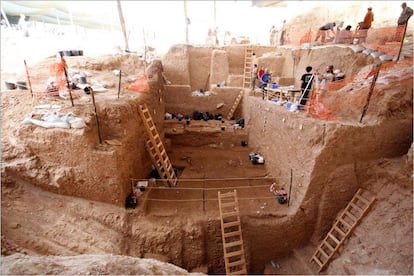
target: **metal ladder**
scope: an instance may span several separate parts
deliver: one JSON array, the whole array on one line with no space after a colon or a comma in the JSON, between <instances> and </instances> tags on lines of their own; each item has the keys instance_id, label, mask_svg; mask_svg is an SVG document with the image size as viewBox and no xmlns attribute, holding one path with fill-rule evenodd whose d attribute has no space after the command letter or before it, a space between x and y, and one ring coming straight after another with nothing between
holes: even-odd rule
<instances>
[{"instance_id":1,"label":"metal ladder","mask_svg":"<svg viewBox=\"0 0 414 276\"><path fill-rule=\"evenodd\" d=\"M333 256L339 249L339 248L349 236L367 212L376 199L373 196L369 199L363 196L363 189L359 189L344 210L337 219L325 238L321 243L311 258L310 262L315 262L319 268L318 273L325 269Z\"/></svg>"},{"instance_id":2,"label":"metal ladder","mask_svg":"<svg viewBox=\"0 0 414 276\"><path fill-rule=\"evenodd\" d=\"M236 189L232 192L222 193L219 190L218 195L222 235L224 255L226 274L229 275L238 275L247 274L245 255L243 244L242 234L240 222L239 210Z\"/></svg>"},{"instance_id":3,"label":"metal ladder","mask_svg":"<svg viewBox=\"0 0 414 276\"><path fill-rule=\"evenodd\" d=\"M244 71L243 88L251 88L252 79L252 59L253 49L251 45L250 45L245 48L245 56Z\"/></svg>"},{"instance_id":4,"label":"metal ladder","mask_svg":"<svg viewBox=\"0 0 414 276\"><path fill-rule=\"evenodd\" d=\"M148 151L153 163L157 170L159 174L162 178L167 179L169 186L176 186L177 182L177 177L175 173L159 134L154 123L151 115L145 103L144 105L139 105L139 112L144 125L145 126L147 135L149 139L146 142L146 147Z\"/></svg>"},{"instance_id":5,"label":"metal ladder","mask_svg":"<svg viewBox=\"0 0 414 276\"><path fill-rule=\"evenodd\" d=\"M226 120L230 120L237 108L243 96L244 92L242 89L236 98L235 101L228 114L226 118L228 119Z\"/></svg>"}]
</instances>

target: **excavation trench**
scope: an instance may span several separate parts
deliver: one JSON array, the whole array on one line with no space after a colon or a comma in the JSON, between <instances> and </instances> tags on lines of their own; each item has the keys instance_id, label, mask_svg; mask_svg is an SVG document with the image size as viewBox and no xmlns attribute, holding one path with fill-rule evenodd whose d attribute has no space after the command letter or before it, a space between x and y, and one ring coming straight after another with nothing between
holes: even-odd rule
<instances>
[{"instance_id":1,"label":"excavation trench","mask_svg":"<svg viewBox=\"0 0 414 276\"><path fill-rule=\"evenodd\" d=\"M44 129L31 125L15 127L32 108L33 99L28 94L2 93L3 113L4 118L2 144L3 159L2 176L2 242L5 254L24 252L31 254L67 255L102 253L158 258L190 270L219 274L225 273L217 196L218 191L238 190L242 231L249 273L262 274L270 263L295 255L295 250L308 246L315 247L359 187L376 189L377 176L366 168L373 163L406 155L412 143L412 77L397 76L384 71L363 123L359 123L362 108L351 104L356 97L362 103L368 93L369 81L359 85L352 90L329 98L342 112L337 120L312 119L306 112L291 112L286 108L241 88L244 47L230 47L219 49L178 45L172 48L163 60L154 62L148 69L150 77L150 93L139 93L124 91L118 100L115 89L96 97L104 144L99 144L89 96L74 90L76 104L73 108L57 99L48 99L48 103L60 103L63 110L84 117L88 127L83 129ZM131 180L147 179L151 171L151 159L145 148L147 136L137 108L143 103L147 105L173 165L180 169L178 186L169 188L161 180L151 184L139 200L137 208L124 210L125 199L131 191ZM267 64L280 76L290 77L296 85L303 67L310 63L320 66L333 60L342 65L344 57L348 58L347 74L354 75L374 61L369 56L355 56L351 49L340 48L331 56L329 49L316 50L314 56L302 51L295 62L289 49L280 49L280 55L260 57L273 50L258 46L256 52L260 62ZM235 121L203 121L191 120L190 124L176 119L164 120L165 113L191 115L195 111L227 114L239 92L243 90L243 98L234 115L245 120L245 128L234 128ZM123 64L132 64L131 57L110 57L97 65L81 59L68 59L68 65L88 69L105 79L114 78L109 71ZM289 206L279 204L268 189L273 182L289 191ZM208 97L192 97L191 92L204 86L211 69L209 79L213 94ZM266 161L264 165L255 165L249 159L249 152L261 153ZM213 85L227 79L227 88ZM401 70L412 71L412 66L401 64ZM48 65L46 61L39 70L47 71ZM310 270L304 266L295 273Z\"/></svg>"}]
</instances>

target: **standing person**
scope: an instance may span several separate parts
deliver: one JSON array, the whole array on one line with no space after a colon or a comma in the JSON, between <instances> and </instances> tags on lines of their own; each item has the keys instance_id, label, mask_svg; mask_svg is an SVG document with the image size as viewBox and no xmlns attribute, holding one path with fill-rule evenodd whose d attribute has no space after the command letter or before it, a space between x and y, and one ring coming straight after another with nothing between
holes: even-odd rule
<instances>
[{"instance_id":1,"label":"standing person","mask_svg":"<svg viewBox=\"0 0 414 276\"><path fill-rule=\"evenodd\" d=\"M413 10L410 7L409 8L405 2L403 4L402 2L401 8L403 9L401 14L399 18L398 19L397 24L400 25L405 25L409 22L408 21L413 14Z\"/></svg>"},{"instance_id":2,"label":"standing person","mask_svg":"<svg viewBox=\"0 0 414 276\"><path fill-rule=\"evenodd\" d=\"M263 91L262 98L264 100L265 93L267 92L266 87L266 86L271 80L272 72L271 72L266 68L265 72L261 78L260 81L260 87L262 90Z\"/></svg>"},{"instance_id":3,"label":"standing person","mask_svg":"<svg viewBox=\"0 0 414 276\"><path fill-rule=\"evenodd\" d=\"M286 27L286 20L284 20L282 25L280 39L280 44L281 46L285 44Z\"/></svg>"},{"instance_id":4,"label":"standing person","mask_svg":"<svg viewBox=\"0 0 414 276\"><path fill-rule=\"evenodd\" d=\"M312 73L311 72L313 68L311 66L307 66L305 70L306 70L306 73L302 75L301 79L301 88L302 94L301 98L300 103L301 106L305 106L308 98L309 92L311 91L313 79L314 78Z\"/></svg>"},{"instance_id":5,"label":"standing person","mask_svg":"<svg viewBox=\"0 0 414 276\"><path fill-rule=\"evenodd\" d=\"M269 42L271 46L274 46L275 45L275 41L276 29L274 25L273 25L270 30Z\"/></svg>"},{"instance_id":6,"label":"standing person","mask_svg":"<svg viewBox=\"0 0 414 276\"><path fill-rule=\"evenodd\" d=\"M251 75L252 81L252 90L254 90L256 85L256 80L258 77L258 68L257 64L254 64L254 66L252 72L252 77Z\"/></svg>"},{"instance_id":7,"label":"standing person","mask_svg":"<svg viewBox=\"0 0 414 276\"><path fill-rule=\"evenodd\" d=\"M263 75L265 72L265 70L263 66L262 65L258 71L257 77L260 81L261 80Z\"/></svg>"},{"instance_id":8,"label":"standing person","mask_svg":"<svg viewBox=\"0 0 414 276\"><path fill-rule=\"evenodd\" d=\"M334 26L335 28L336 24L337 23L333 22L331 23L327 23L319 28L318 32L317 33L317 37L316 35L315 41L318 41L319 37L321 37L321 42L324 43L325 41L326 33L330 30L335 38Z\"/></svg>"},{"instance_id":9,"label":"standing person","mask_svg":"<svg viewBox=\"0 0 414 276\"><path fill-rule=\"evenodd\" d=\"M361 22L359 22L359 29L369 29L371 27L372 23L374 20L374 15L372 11L372 7L368 7L367 12L365 16L363 21Z\"/></svg>"}]
</instances>

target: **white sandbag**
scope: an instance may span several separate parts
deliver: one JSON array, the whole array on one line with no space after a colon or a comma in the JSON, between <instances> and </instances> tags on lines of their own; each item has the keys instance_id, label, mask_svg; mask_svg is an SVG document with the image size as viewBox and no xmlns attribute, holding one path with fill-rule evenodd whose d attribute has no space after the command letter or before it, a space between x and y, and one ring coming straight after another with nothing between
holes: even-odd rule
<instances>
[{"instance_id":1,"label":"white sandbag","mask_svg":"<svg viewBox=\"0 0 414 276\"><path fill-rule=\"evenodd\" d=\"M32 124L46 128L70 128L70 126L68 122L51 122L40 120L35 119L26 117L23 121L22 123L25 124Z\"/></svg>"},{"instance_id":2,"label":"white sandbag","mask_svg":"<svg viewBox=\"0 0 414 276\"><path fill-rule=\"evenodd\" d=\"M367 48L361 52L366 55L367 55L371 54L374 50Z\"/></svg>"},{"instance_id":3,"label":"white sandbag","mask_svg":"<svg viewBox=\"0 0 414 276\"><path fill-rule=\"evenodd\" d=\"M379 59L382 61L392 61L394 58L394 56L388 55L384 54L386 55L383 55L379 56Z\"/></svg>"},{"instance_id":4,"label":"white sandbag","mask_svg":"<svg viewBox=\"0 0 414 276\"><path fill-rule=\"evenodd\" d=\"M43 116L41 120L30 118L28 117L23 120L23 124L32 124L46 128L82 128L86 127L86 125L83 119L74 116L73 113L69 113L63 116L52 113L48 113Z\"/></svg>"},{"instance_id":5,"label":"white sandbag","mask_svg":"<svg viewBox=\"0 0 414 276\"><path fill-rule=\"evenodd\" d=\"M75 129L85 128L86 126L86 125L83 119L82 118L74 117L69 117L68 121L70 125L71 128L77 128Z\"/></svg>"},{"instance_id":6,"label":"white sandbag","mask_svg":"<svg viewBox=\"0 0 414 276\"><path fill-rule=\"evenodd\" d=\"M377 52L372 52L371 55L372 57L377 58L382 55L383 55L383 53Z\"/></svg>"},{"instance_id":7,"label":"white sandbag","mask_svg":"<svg viewBox=\"0 0 414 276\"><path fill-rule=\"evenodd\" d=\"M357 45L353 45L349 47L356 53L359 53L363 51L365 48L361 46Z\"/></svg>"}]
</instances>

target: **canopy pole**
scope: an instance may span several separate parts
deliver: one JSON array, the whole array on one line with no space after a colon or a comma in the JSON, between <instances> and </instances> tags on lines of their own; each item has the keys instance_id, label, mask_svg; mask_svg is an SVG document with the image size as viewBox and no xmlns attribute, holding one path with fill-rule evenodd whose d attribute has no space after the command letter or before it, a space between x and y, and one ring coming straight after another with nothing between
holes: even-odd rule
<instances>
[{"instance_id":1,"label":"canopy pole","mask_svg":"<svg viewBox=\"0 0 414 276\"><path fill-rule=\"evenodd\" d=\"M7 25L7 27L11 28L10 27L10 24L6 15L3 9L1 7L1 13L3 16Z\"/></svg>"},{"instance_id":2,"label":"canopy pole","mask_svg":"<svg viewBox=\"0 0 414 276\"><path fill-rule=\"evenodd\" d=\"M125 42L125 50L128 51L129 51L128 39L127 37L125 23L122 11L121 3L120 0L117 0L118 13L120 20L123 34Z\"/></svg>"}]
</instances>

